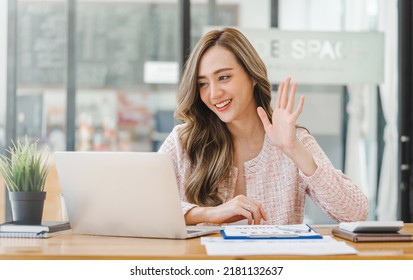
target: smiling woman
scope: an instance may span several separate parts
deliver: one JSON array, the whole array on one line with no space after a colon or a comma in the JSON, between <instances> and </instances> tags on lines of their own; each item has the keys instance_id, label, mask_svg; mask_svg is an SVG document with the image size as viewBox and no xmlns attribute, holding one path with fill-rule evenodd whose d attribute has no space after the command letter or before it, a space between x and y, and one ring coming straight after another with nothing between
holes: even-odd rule
<instances>
[{"instance_id":1,"label":"smiling woman","mask_svg":"<svg viewBox=\"0 0 413 280\"><path fill-rule=\"evenodd\" d=\"M245 219L251 224L298 224L303 222L305 201L306 194L328 215L337 221L365 220L369 211L366 196L340 170L336 170L316 141L306 130L295 125L304 105L304 97L300 98L295 109L295 97L297 85L288 78L280 84L273 109L270 104L271 98L270 86L265 65L251 44L239 30L232 28L225 28L221 30L213 30L204 35L195 47L186 64L182 77L177 99L178 103L175 115L183 123L176 126L160 148L160 152L170 154L174 160L179 188L181 193L183 210L187 224L210 223L218 224L236 222Z\"/></svg>"},{"instance_id":2,"label":"smiling woman","mask_svg":"<svg viewBox=\"0 0 413 280\"><path fill-rule=\"evenodd\" d=\"M205 105L221 119L224 123L230 123L239 121L241 122L251 117L259 118L256 113L256 109L253 105L253 95L251 94L256 83L246 72L238 62L232 52L218 45L207 50L200 61L198 79L198 85L201 99ZM237 98L232 98L227 92L236 94Z\"/></svg>"}]
</instances>

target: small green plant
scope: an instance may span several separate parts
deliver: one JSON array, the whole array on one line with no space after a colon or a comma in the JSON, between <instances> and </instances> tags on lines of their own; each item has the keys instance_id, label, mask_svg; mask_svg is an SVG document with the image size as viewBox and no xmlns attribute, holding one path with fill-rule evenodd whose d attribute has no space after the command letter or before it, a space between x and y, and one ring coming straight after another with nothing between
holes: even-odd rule
<instances>
[{"instance_id":1,"label":"small green plant","mask_svg":"<svg viewBox=\"0 0 413 280\"><path fill-rule=\"evenodd\" d=\"M18 140L16 143L12 142L14 144L6 151L10 154L10 158L4 155L0 155L0 172L2 175L7 188L11 192L42 192L44 189L46 178L49 171L49 167L47 162L48 154L46 150L40 151L37 148L37 141L31 145L26 137L23 143Z\"/></svg>"}]
</instances>

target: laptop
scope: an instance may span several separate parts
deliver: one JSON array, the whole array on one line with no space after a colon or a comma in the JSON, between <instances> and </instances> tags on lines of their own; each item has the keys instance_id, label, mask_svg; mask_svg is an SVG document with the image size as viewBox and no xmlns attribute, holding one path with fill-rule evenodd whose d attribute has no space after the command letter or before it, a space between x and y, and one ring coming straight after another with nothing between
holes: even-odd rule
<instances>
[{"instance_id":1,"label":"laptop","mask_svg":"<svg viewBox=\"0 0 413 280\"><path fill-rule=\"evenodd\" d=\"M55 152L54 155L58 176L67 210L69 221L73 232L77 234L136 237L182 239L191 238L217 232L221 228L215 227L186 226L182 210L173 164L170 155L152 152Z\"/></svg>"}]
</instances>

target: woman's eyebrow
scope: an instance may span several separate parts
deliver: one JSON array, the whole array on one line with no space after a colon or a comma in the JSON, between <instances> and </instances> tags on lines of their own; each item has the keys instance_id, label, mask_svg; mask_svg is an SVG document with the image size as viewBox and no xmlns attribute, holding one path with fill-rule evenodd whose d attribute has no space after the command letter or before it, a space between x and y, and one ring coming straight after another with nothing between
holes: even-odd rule
<instances>
[{"instance_id":1,"label":"woman's eyebrow","mask_svg":"<svg viewBox=\"0 0 413 280\"><path fill-rule=\"evenodd\" d=\"M232 70L234 69L232 67L228 67L226 68L222 68L218 69L212 73L214 75L219 74L221 72ZM206 77L203 75L198 75L198 79L201 79Z\"/></svg>"}]
</instances>

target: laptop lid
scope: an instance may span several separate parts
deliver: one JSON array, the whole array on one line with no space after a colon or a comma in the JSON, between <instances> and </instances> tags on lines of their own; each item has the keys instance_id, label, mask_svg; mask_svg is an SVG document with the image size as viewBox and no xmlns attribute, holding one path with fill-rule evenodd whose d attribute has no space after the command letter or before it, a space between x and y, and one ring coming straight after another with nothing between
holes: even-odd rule
<instances>
[{"instance_id":1,"label":"laptop lid","mask_svg":"<svg viewBox=\"0 0 413 280\"><path fill-rule=\"evenodd\" d=\"M184 218L182 212L175 174L171 158L168 154L133 152L54 152L55 160L58 174L71 226L74 233L81 234L138 237L167 238L182 239L197 236L201 234L211 233L211 230L188 236Z\"/></svg>"}]
</instances>

